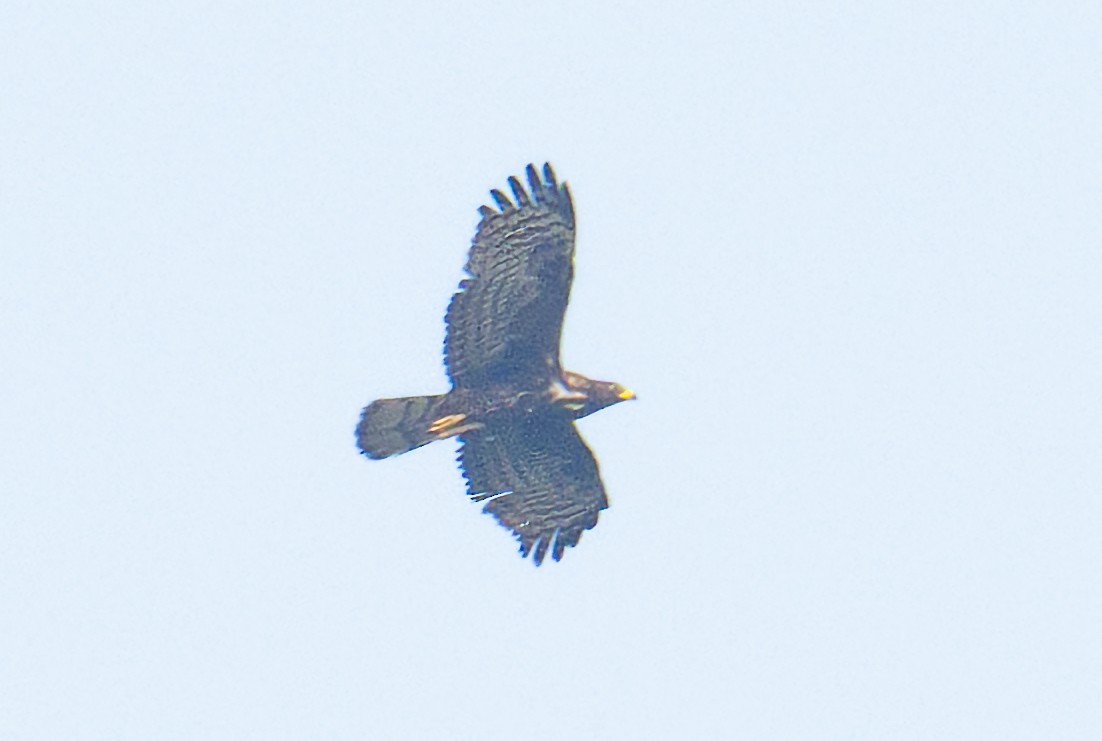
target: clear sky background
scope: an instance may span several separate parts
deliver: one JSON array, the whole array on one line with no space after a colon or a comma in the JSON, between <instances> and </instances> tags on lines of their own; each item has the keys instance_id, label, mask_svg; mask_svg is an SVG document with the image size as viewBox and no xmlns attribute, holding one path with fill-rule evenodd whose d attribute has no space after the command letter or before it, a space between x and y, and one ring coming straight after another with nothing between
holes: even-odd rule
<instances>
[{"instance_id":1,"label":"clear sky background","mask_svg":"<svg viewBox=\"0 0 1102 741\"><path fill-rule=\"evenodd\" d=\"M5 3L0 18L0 737L7 739L640 739L1102 739L1102 6L1095 2L792 2L492 3ZM451 441L380 463L358 456L352 434L361 406L377 397L444 391L442 318L488 189L544 159L573 187L579 226L576 279L562 347L566 367L631 386L641 397L579 424L598 457L613 506L562 562L537 569L517 556L510 535L466 500Z\"/></svg>"}]
</instances>

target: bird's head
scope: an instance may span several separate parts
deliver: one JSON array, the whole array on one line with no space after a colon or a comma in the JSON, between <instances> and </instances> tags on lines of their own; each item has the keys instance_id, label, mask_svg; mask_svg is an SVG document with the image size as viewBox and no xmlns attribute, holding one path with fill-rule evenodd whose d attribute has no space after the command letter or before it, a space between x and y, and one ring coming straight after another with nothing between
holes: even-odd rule
<instances>
[{"instance_id":1,"label":"bird's head","mask_svg":"<svg viewBox=\"0 0 1102 741\"><path fill-rule=\"evenodd\" d=\"M636 395L631 391L618 383L591 379L579 374L567 371L563 375L563 380L568 389L584 396L573 406L575 418L580 418L620 402L635 399Z\"/></svg>"}]
</instances>

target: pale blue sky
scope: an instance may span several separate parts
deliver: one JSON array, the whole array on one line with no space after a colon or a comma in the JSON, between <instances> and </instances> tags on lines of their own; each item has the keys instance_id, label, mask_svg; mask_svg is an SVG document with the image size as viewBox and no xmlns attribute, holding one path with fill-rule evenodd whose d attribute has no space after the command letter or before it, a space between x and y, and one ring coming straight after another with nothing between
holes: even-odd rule
<instances>
[{"instance_id":1,"label":"pale blue sky","mask_svg":"<svg viewBox=\"0 0 1102 741\"><path fill-rule=\"evenodd\" d=\"M1102 65L1102 7L1097 3L493 3L7 3L0 12L0 410L0 738L10 739L1057 739L1102 738ZM488 190L545 158L573 188L579 227L577 277L563 341L566 367L631 386L641 397L581 422L597 454L613 506L562 562L537 569L517 556L510 535L466 500L450 442L383 463L362 460L352 442L359 408L375 397L444 391L443 314Z\"/></svg>"}]
</instances>

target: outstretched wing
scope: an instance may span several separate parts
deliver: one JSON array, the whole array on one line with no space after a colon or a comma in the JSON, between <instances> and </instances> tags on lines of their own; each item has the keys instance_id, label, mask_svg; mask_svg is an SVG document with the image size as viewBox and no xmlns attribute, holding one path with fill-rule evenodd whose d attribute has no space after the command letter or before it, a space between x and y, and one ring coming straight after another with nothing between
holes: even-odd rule
<instances>
[{"instance_id":1,"label":"outstretched wing","mask_svg":"<svg viewBox=\"0 0 1102 741\"><path fill-rule=\"evenodd\" d=\"M552 556L557 561L561 559L565 547L577 545L583 531L595 527L600 510L607 508L608 503L593 454L579 435L571 419L558 410L550 409L532 414L497 415L482 429L463 436L459 459L463 467L470 496L476 501L489 500L483 508L518 537L522 557L530 554L538 566L550 547Z\"/></svg>"},{"instance_id":2,"label":"outstretched wing","mask_svg":"<svg viewBox=\"0 0 1102 741\"><path fill-rule=\"evenodd\" d=\"M481 219L469 253L466 270L470 277L462 281L449 306L446 317L445 361L451 381L455 387L482 387L496 383L511 383L529 386L559 375L558 355L562 324L573 275L574 221L572 202L567 186L558 184L550 165L544 164L542 180L532 164L526 170L530 194L514 176L509 179L513 201L498 190L491 191L499 210L481 206Z\"/></svg>"}]
</instances>

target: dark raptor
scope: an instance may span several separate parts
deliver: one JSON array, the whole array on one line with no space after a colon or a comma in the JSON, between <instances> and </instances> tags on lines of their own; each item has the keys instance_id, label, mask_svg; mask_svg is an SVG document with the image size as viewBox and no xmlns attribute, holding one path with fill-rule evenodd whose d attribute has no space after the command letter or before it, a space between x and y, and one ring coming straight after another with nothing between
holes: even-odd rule
<instances>
[{"instance_id":1,"label":"dark raptor","mask_svg":"<svg viewBox=\"0 0 1102 741\"><path fill-rule=\"evenodd\" d=\"M617 383L593 380L561 368L559 357L561 331L573 276L575 229L573 205L567 184L559 184L549 163L544 165L541 176L533 165L526 167L527 190L516 177L508 178L512 199L497 189L490 191L497 209L484 205L465 269L469 277L462 280L446 312L445 364L453 388L446 394L377 400L364 409L357 430L358 447L369 458L378 459L401 454L436 440L459 437L459 457L472 501L487 501L483 508L517 536L521 553L540 565L548 551L558 561L567 547L577 545L583 531L594 527L608 502L594 456L577 431L574 421L636 395Z\"/></svg>"}]
</instances>

